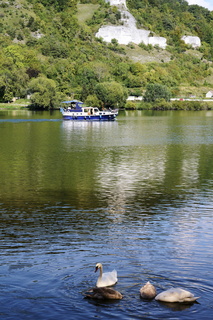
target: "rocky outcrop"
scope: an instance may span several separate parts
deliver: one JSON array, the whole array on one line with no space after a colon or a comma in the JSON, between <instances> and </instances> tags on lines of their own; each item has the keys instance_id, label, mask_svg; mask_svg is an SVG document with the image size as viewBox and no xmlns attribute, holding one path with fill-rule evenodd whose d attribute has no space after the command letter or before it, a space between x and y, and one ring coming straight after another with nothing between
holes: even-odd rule
<instances>
[{"instance_id":1,"label":"rocky outcrop","mask_svg":"<svg viewBox=\"0 0 213 320\"><path fill-rule=\"evenodd\" d=\"M127 8L126 4L126 0L104 0L109 3L110 3L111 6L115 6L123 8L121 7L126 8Z\"/></svg>"},{"instance_id":2,"label":"rocky outcrop","mask_svg":"<svg viewBox=\"0 0 213 320\"><path fill-rule=\"evenodd\" d=\"M161 48L165 49L167 45L166 40L167 42L166 38L162 37L158 37L154 36L152 37L148 37L148 43L154 46L157 45Z\"/></svg>"},{"instance_id":3,"label":"rocky outcrop","mask_svg":"<svg viewBox=\"0 0 213 320\"><path fill-rule=\"evenodd\" d=\"M122 18L121 19L121 26L102 26L96 34L96 37L101 38L107 42L111 42L112 39L115 39L119 42L117 43L126 45L132 42L136 44L144 43L146 45L150 44L154 46L154 45L158 45L160 47L164 49L166 48L166 38L154 36L155 37L149 37L150 31L143 29L138 29L136 26L136 20L128 10L126 4L126 0L109 0L110 5L118 7L121 13Z\"/></svg>"},{"instance_id":4,"label":"rocky outcrop","mask_svg":"<svg viewBox=\"0 0 213 320\"><path fill-rule=\"evenodd\" d=\"M96 37L101 38L107 42L111 42L112 39L116 39L119 44L129 45L127 44L132 43L138 44L143 43L146 45L158 46L163 49L165 49L167 45L167 39L163 37L154 36L150 36L150 31L143 29L138 29L136 26L136 20L128 10L126 4L126 0L106 0L112 6L116 6L120 10L122 18L121 19L121 26L115 26L112 25L108 26L102 26L96 34ZM194 48L200 48L201 44L200 38L196 36L186 36L186 35L181 38L186 44L190 45Z\"/></svg>"},{"instance_id":5,"label":"rocky outcrop","mask_svg":"<svg viewBox=\"0 0 213 320\"><path fill-rule=\"evenodd\" d=\"M150 31L134 29L126 26L105 26L101 27L96 35L96 37L100 38L104 38L102 39L107 42L111 42L112 38L117 40L119 44L122 44L127 45L132 42L133 43L138 44L142 42L147 45L149 43L148 38Z\"/></svg>"},{"instance_id":6,"label":"rocky outcrop","mask_svg":"<svg viewBox=\"0 0 213 320\"><path fill-rule=\"evenodd\" d=\"M199 37L197 36L186 36L186 35L182 37L181 40L182 40L186 43L185 44L191 45L194 48L199 48L201 46L201 42Z\"/></svg>"}]
</instances>

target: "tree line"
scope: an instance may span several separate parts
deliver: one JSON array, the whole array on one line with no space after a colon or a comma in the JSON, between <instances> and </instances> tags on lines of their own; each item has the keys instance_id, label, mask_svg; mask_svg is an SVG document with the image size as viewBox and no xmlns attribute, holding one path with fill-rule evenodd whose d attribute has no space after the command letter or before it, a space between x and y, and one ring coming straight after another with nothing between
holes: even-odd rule
<instances>
[{"instance_id":1,"label":"tree line","mask_svg":"<svg viewBox=\"0 0 213 320\"><path fill-rule=\"evenodd\" d=\"M100 39L96 39L94 34L103 23L119 24L120 17L118 9L102 1L82 1L88 4L98 4L98 10L94 10L92 17L82 23L78 21L77 0L53 0L49 1L25 0L21 4L15 0L0 3L2 21L0 25L0 102L10 101L14 97L25 97L29 94L33 106L39 108L54 108L59 106L60 102L68 97L72 97L100 106L125 106L127 95L145 95L145 101L152 102L147 100L150 86L160 86L163 97L157 97L168 101L168 96L175 96L179 94L182 83L187 87L212 86L208 81L212 71L211 62L213 57L212 52L212 25L212 13L206 9L198 6L189 6L186 1L169 0L165 1L157 0L129 0L128 5L136 18L139 26L144 27L169 39L168 53L170 54L170 62L158 62L146 63L134 62L127 57L124 46L119 46L114 38L111 43L106 43ZM183 32L193 32L200 36L203 44L199 50L192 50L180 41L180 37ZM146 50L162 51L159 47L152 48L140 44Z\"/></svg>"}]
</instances>

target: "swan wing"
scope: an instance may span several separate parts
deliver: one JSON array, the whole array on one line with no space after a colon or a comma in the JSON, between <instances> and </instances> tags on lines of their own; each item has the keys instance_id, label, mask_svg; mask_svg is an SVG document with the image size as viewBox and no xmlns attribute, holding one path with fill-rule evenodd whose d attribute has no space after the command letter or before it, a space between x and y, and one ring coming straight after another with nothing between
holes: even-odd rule
<instances>
[{"instance_id":1,"label":"swan wing","mask_svg":"<svg viewBox=\"0 0 213 320\"><path fill-rule=\"evenodd\" d=\"M102 279L107 282L109 283L113 283L114 285L117 281L117 271L115 270L111 271L113 272L109 272L103 273Z\"/></svg>"},{"instance_id":2,"label":"swan wing","mask_svg":"<svg viewBox=\"0 0 213 320\"><path fill-rule=\"evenodd\" d=\"M172 288L162 292L155 297L155 299L160 301L167 302L192 302L198 299L198 297L194 297L194 295L190 292L186 290L179 288Z\"/></svg>"},{"instance_id":3,"label":"swan wing","mask_svg":"<svg viewBox=\"0 0 213 320\"><path fill-rule=\"evenodd\" d=\"M179 290L180 295L179 298L179 302L192 302L196 301L199 297L195 297L194 294L193 294L190 292L186 290L184 290L180 288L178 288Z\"/></svg>"},{"instance_id":4,"label":"swan wing","mask_svg":"<svg viewBox=\"0 0 213 320\"><path fill-rule=\"evenodd\" d=\"M117 283L117 272L118 271L114 270L111 272L107 272L102 274L102 277L99 277L96 285L98 286L96 287L105 287L115 285L113 284Z\"/></svg>"}]
</instances>

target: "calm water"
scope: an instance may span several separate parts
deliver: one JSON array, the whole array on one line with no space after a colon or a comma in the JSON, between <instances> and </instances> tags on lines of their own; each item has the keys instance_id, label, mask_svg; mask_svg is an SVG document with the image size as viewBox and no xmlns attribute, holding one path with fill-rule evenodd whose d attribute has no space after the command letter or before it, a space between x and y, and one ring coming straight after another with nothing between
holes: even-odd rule
<instances>
[{"instance_id":1,"label":"calm water","mask_svg":"<svg viewBox=\"0 0 213 320\"><path fill-rule=\"evenodd\" d=\"M19 111L0 111L0 214L1 218L0 231L0 319L7 320L39 320L98 319L102 320L119 319L212 319L213 315L213 177L213 112L121 112L116 122L107 123L63 122L59 113ZM118 272L118 284L114 287L124 295L124 299L117 302L97 302L84 299L83 293L96 284L97 274L93 273L96 262L103 262L105 272L115 268ZM201 298L192 305L171 304L167 305L154 301L147 302L140 299L139 290L148 280L156 286L158 293L175 285L188 289Z\"/></svg>"}]
</instances>

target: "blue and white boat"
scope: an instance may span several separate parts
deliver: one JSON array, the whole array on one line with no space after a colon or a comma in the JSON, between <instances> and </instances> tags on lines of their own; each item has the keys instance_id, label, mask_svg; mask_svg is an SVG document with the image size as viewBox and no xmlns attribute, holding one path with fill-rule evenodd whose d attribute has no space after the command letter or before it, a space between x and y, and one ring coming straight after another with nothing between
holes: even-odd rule
<instances>
[{"instance_id":1,"label":"blue and white boat","mask_svg":"<svg viewBox=\"0 0 213 320\"><path fill-rule=\"evenodd\" d=\"M90 107L86 106L83 102L76 100L72 100L70 101L65 101L61 102L66 105L65 106L60 108L60 112L62 113L64 121L65 120L75 120L102 121L111 121L115 120L118 114L118 110L113 110L109 109L101 111L96 107Z\"/></svg>"}]
</instances>

